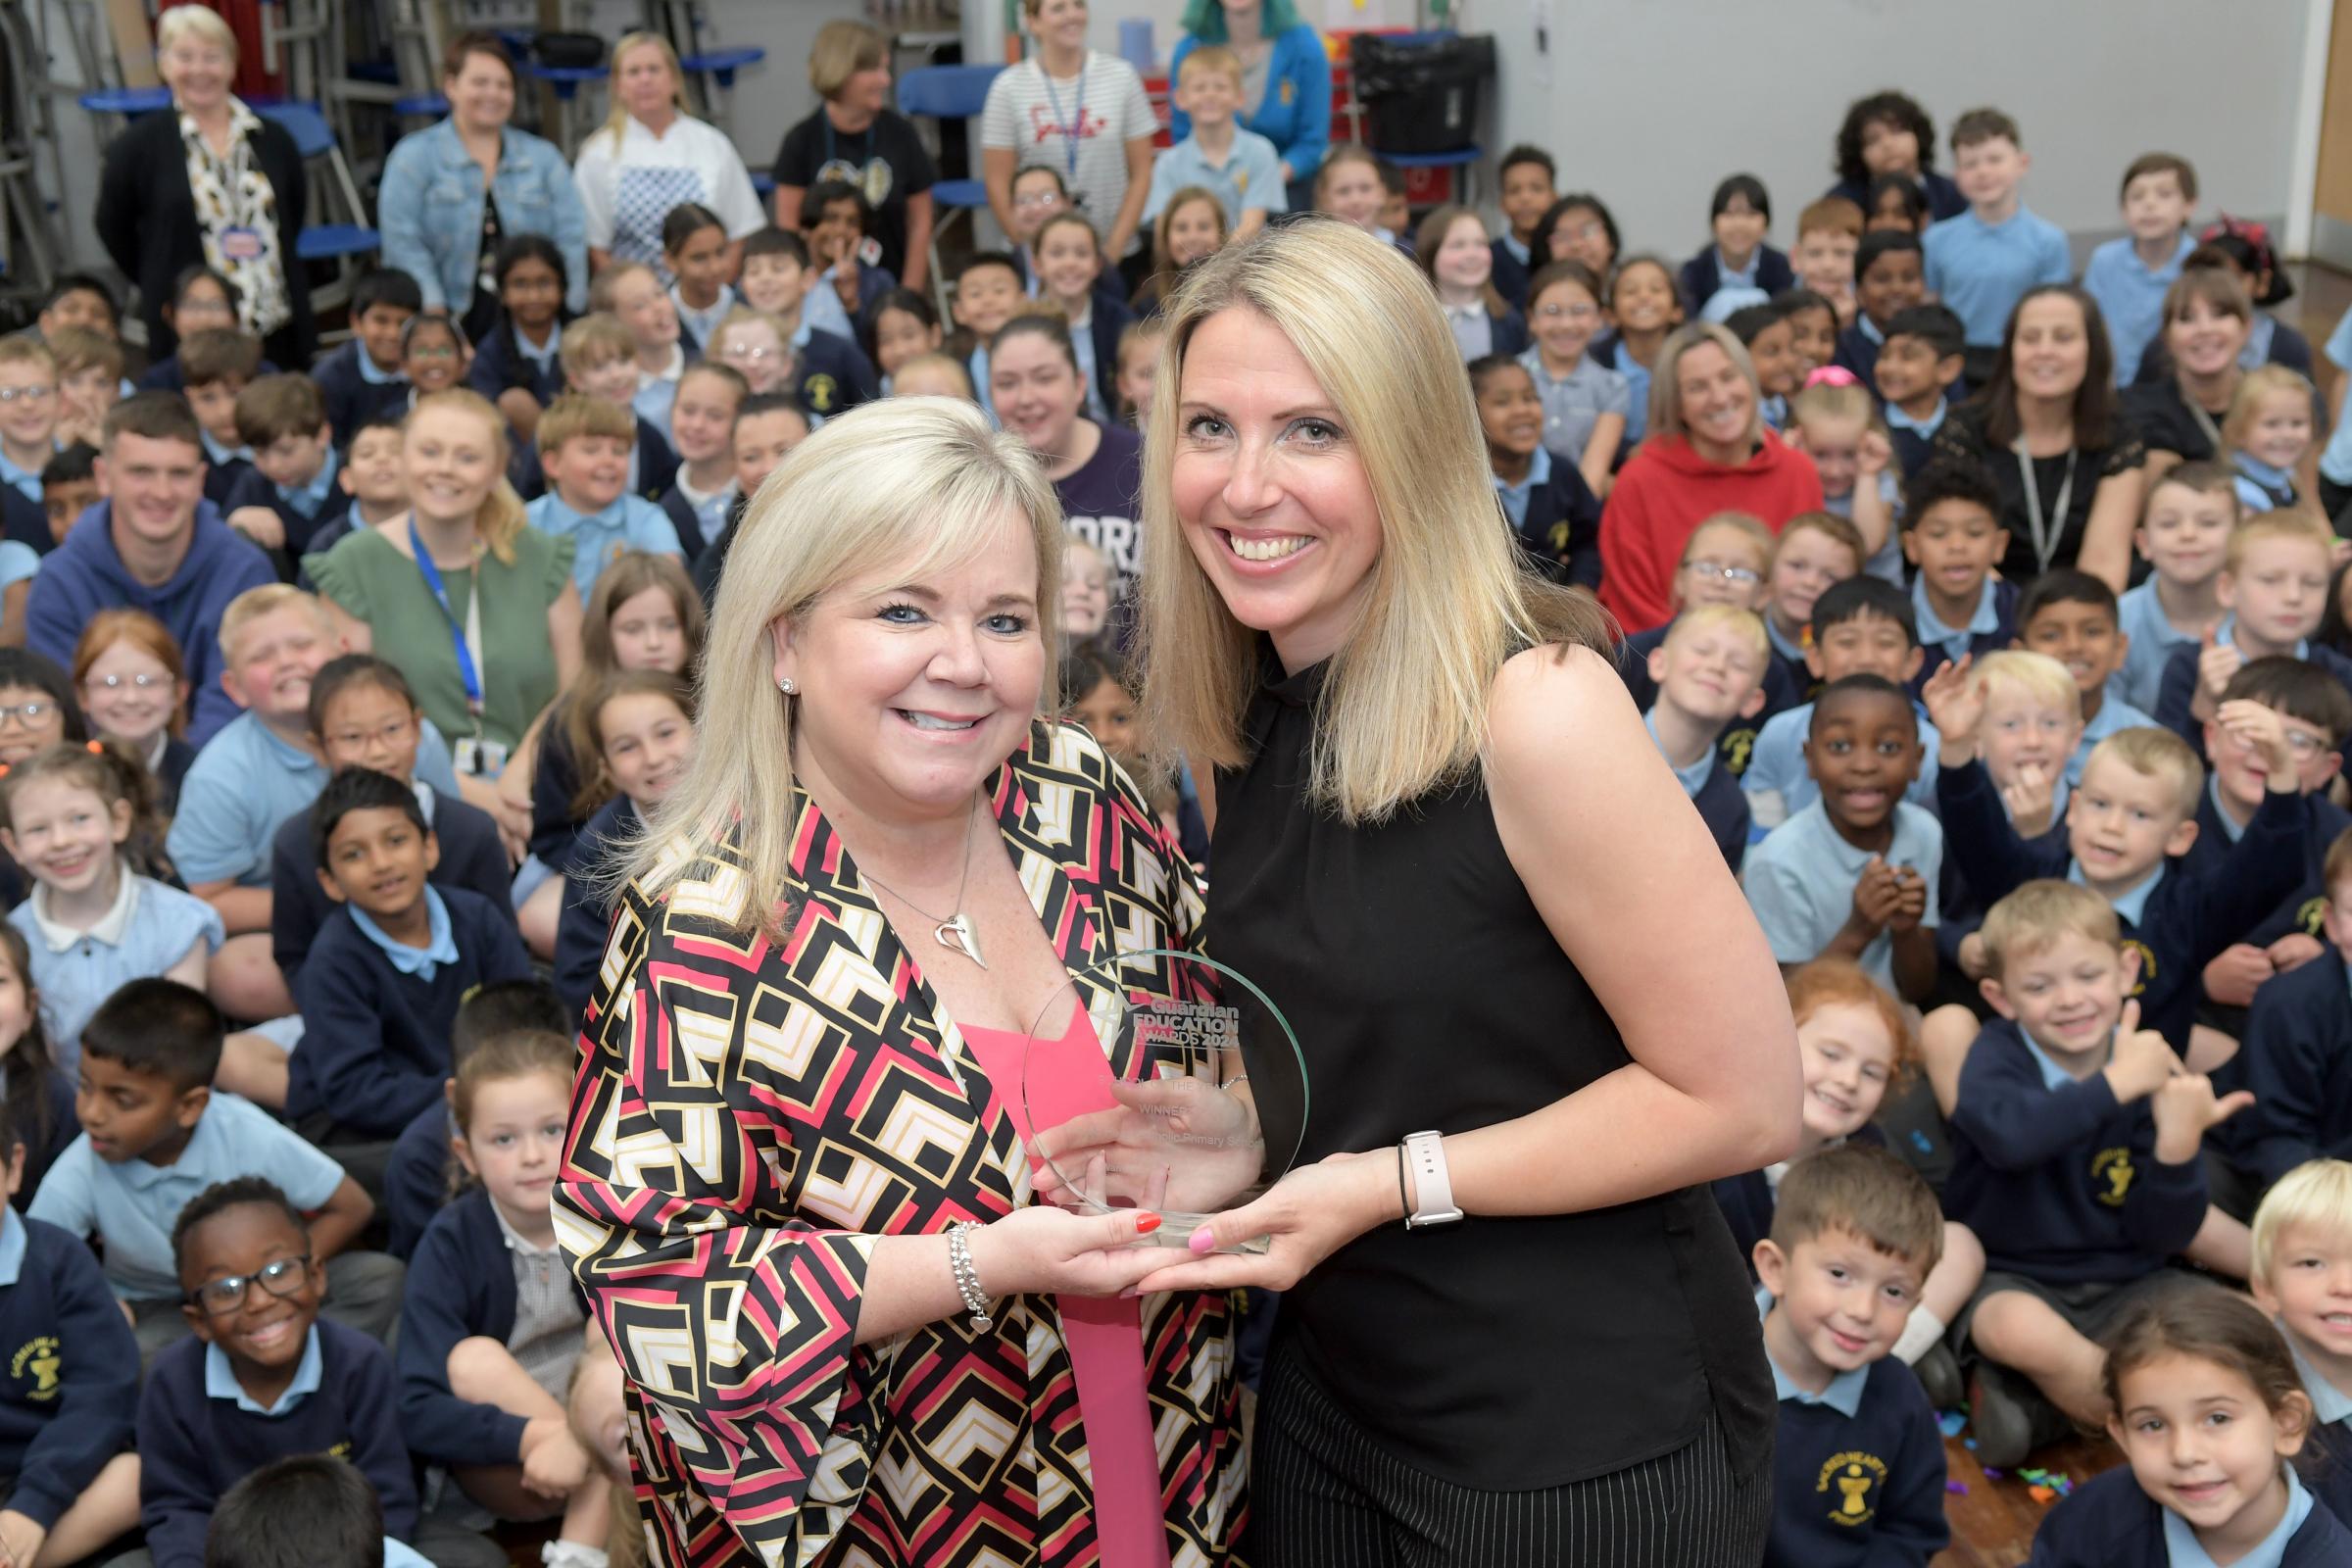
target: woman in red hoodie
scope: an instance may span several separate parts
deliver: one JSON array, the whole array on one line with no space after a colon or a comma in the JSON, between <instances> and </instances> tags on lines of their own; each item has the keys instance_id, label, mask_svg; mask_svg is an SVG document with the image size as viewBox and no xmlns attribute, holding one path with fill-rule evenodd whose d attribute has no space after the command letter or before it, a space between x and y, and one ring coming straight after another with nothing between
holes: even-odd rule
<instances>
[{"instance_id":1,"label":"woman in red hoodie","mask_svg":"<svg viewBox=\"0 0 2352 1568\"><path fill-rule=\"evenodd\" d=\"M1600 521L1603 577L1598 596L1629 633L1663 624L1672 614L1670 585L1684 543L1703 519L1723 511L1744 512L1762 518L1776 533L1790 516L1823 507L1822 483L1810 459L1787 446L1761 420L1759 388L1747 353L1728 329L1712 323L1692 323L1676 330L1661 347L1652 374L1649 435L1618 474Z\"/></svg>"}]
</instances>

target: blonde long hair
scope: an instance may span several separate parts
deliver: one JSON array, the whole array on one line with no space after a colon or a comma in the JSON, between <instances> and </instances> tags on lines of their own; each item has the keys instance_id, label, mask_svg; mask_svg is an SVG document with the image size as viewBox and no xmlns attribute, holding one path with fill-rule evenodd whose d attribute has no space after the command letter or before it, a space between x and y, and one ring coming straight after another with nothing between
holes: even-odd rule
<instances>
[{"instance_id":1,"label":"blonde long hair","mask_svg":"<svg viewBox=\"0 0 2352 1568\"><path fill-rule=\"evenodd\" d=\"M515 559L515 542L527 520L526 508L507 477L511 456L506 420L493 405L469 388L454 387L419 398L403 422L404 435L421 414L443 410L465 414L481 421L491 434L499 477L475 514L475 531L491 554L503 564L512 565Z\"/></svg>"},{"instance_id":2,"label":"blonde long hair","mask_svg":"<svg viewBox=\"0 0 2352 1568\"><path fill-rule=\"evenodd\" d=\"M624 55L635 48L646 46L657 48L665 60L672 77L671 102L682 118L687 114L683 94L683 72L680 60L670 42L660 34L646 31L632 31L616 41L610 56L610 79L613 86L611 111L599 133L610 133L615 159L620 154L628 114L616 90L621 61Z\"/></svg>"},{"instance_id":3,"label":"blonde long hair","mask_svg":"<svg viewBox=\"0 0 2352 1568\"><path fill-rule=\"evenodd\" d=\"M1610 649L1615 627L1587 593L1553 587L1524 572L1497 505L1474 402L1453 340L1425 278L1396 250L1339 220L1311 219L1271 230L1202 261L1170 300L1146 442L1143 610L1139 662L1144 674L1147 730L1156 748L1225 767L1245 760L1241 724L1256 676L1255 634L1235 618L1190 546L1171 492L1185 354L1200 323L1225 310L1254 311L1291 342L1335 407L1371 489L1383 540L1359 615L1332 662L1311 760L1310 796L1348 822L1373 821L1473 768L1485 741L1490 687L1504 662L1526 647L1557 643Z\"/></svg>"},{"instance_id":4,"label":"blonde long hair","mask_svg":"<svg viewBox=\"0 0 2352 1568\"><path fill-rule=\"evenodd\" d=\"M956 568L983 550L1007 510L1017 514L1034 540L1038 562L1037 613L1044 648L1057 648L1062 510L1038 462L1017 434L996 431L976 404L944 397L900 397L874 402L832 418L794 451L751 501L721 577L699 679L699 710L719 720L704 724L688 771L618 865L617 882L639 881L656 898L683 879L698 852L730 839L744 873L739 904L715 914L741 931L781 941L790 887L793 705L774 685L772 628L779 620L805 616L826 594L886 570L916 576ZM1042 711L1057 710L1050 660Z\"/></svg>"}]
</instances>

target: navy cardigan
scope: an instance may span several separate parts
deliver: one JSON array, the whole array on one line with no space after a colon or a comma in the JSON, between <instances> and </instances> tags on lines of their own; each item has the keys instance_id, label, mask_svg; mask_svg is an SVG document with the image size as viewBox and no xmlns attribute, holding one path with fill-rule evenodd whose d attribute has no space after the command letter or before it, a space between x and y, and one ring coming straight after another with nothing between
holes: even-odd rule
<instances>
[{"instance_id":1,"label":"navy cardigan","mask_svg":"<svg viewBox=\"0 0 2352 1568\"><path fill-rule=\"evenodd\" d=\"M1685 311L1694 318L1723 284L1715 243L1711 240L1683 266L1679 279ZM1755 268L1757 287L1770 297L1795 286L1796 279L1788 256L1769 244L1760 244Z\"/></svg>"},{"instance_id":2,"label":"navy cardigan","mask_svg":"<svg viewBox=\"0 0 2352 1568\"><path fill-rule=\"evenodd\" d=\"M2170 1568L2172 1560L2165 1539L2162 1507L2142 1492L2129 1466L2118 1466L2076 1488L2045 1516L2034 1541L2028 1568ZM2286 1543L2279 1568L2339 1568L2352 1562L2352 1536L2322 1501L2316 1501L2305 1522Z\"/></svg>"},{"instance_id":3,"label":"navy cardigan","mask_svg":"<svg viewBox=\"0 0 2352 1568\"><path fill-rule=\"evenodd\" d=\"M634 832L641 821L632 802L623 794L602 808L582 829L566 870L566 888L554 953L554 986L567 1011L576 1020L583 1016L612 926L612 907L591 875L570 873L592 871L603 859L605 846Z\"/></svg>"},{"instance_id":4,"label":"navy cardigan","mask_svg":"<svg viewBox=\"0 0 2352 1568\"><path fill-rule=\"evenodd\" d=\"M291 988L318 934L339 906L320 884L314 836L314 808L289 818L278 830L272 847L271 875L272 906L270 931L273 957ZM511 897L513 871L496 824L489 814L462 800L436 791L432 828L441 854L429 879L436 888L470 890L513 918Z\"/></svg>"},{"instance_id":5,"label":"navy cardigan","mask_svg":"<svg viewBox=\"0 0 2352 1568\"><path fill-rule=\"evenodd\" d=\"M79 1498L105 1465L129 1444L139 1377L137 1345L95 1257L83 1240L44 1221L20 1218L27 1243L17 1280L0 1291L0 1480L9 1487L8 1505L48 1530Z\"/></svg>"}]
</instances>

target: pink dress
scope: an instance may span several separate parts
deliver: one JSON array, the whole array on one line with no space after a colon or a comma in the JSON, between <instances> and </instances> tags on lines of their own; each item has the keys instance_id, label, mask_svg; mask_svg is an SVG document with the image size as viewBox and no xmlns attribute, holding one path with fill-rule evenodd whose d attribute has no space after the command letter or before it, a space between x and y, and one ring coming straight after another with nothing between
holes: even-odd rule
<instances>
[{"instance_id":1,"label":"pink dress","mask_svg":"<svg viewBox=\"0 0 2352 1568\"><path fill-rule=\"evenodd\" d=\"M1116 1298L1055 1297L1073 1369L1092 1470L1101 1568L1167 1568L1169 1558L1155 1445L1148 1399L1138 1302ZM1110 1068L1083 1007L1072 1006L1069 1025L1060 1040L1035 1042L1025 1033L964 1026L960 1034L989 1076L992 1107L1008 1115L1025 1146L1032 1145L1031 1105L1023 1096L1025 1070L1051 1066L1051 1071L1031 1071L1035 1110L1053 1125L1080 1113L1113 1107ZM1034 1063L1026 1062L1033 1052L1050 1054Z\"/></svg>"}]
</instances>

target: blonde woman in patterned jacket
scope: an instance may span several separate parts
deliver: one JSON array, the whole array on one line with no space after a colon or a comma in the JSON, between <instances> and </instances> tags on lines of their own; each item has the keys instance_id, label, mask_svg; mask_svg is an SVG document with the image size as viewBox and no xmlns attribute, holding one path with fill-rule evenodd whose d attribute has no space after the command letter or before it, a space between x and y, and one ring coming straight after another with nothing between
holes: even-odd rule
<instances>
[{"instance_id":1,"label":"blonde woman in patterned jacket","mask_svg":"<svg viewBox=\"0 0 2352 1568\"><path fill-rule=\"evenodd\" d=\"M629 1431L645 1517L666 1564L1023 1564L1062 1568L1220 1565L1242 1515L1243 1468L1225 1295L1120 1297L1166 1254L1129 1244L1156 1214L1081 1215L1031 1201L1030 1165L1012 1117L1029 1030L1069 1047L1074 1079L1112 1074L1077 1004L1100 1002L1084 981L1040 1012L1076 972L1115 953L1196 945L1201 907L1196 881L1135 787L1082 729L1051 722L1061 512L1031 455L961 400L911 398L873 404L834 420L797 450L753 505L719 589L703 677L706 732L691 770L627 865L586 1037L557 1214L560 1235L629 1381ZM1135 966L1130 988L1164 993L1172 977Z\"/></svg>"}]
</instances>

